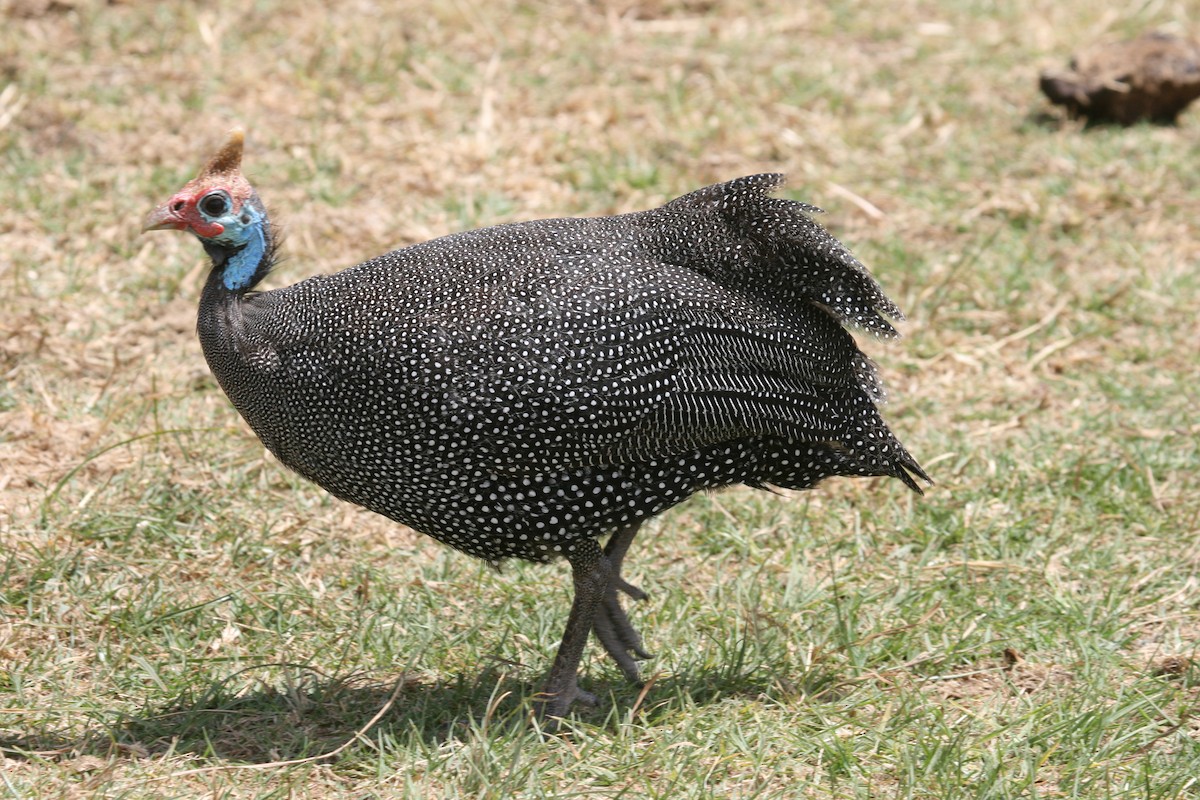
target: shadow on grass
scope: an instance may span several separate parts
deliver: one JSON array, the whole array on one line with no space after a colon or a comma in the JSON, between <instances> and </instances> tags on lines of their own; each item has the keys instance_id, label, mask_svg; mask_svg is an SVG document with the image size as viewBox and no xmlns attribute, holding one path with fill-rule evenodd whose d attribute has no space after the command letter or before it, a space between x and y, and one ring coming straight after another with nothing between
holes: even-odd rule
<instances>
[{"instance_id":1,"label":"shadow on grass","mask_svg":"<svg viewBox=\"0 0 1200 800\"><path fill-rule=\"evenodd\" d=\"M74 736L45 732L0 737L0 751L9 757L70 758L88 754L101 757L151 757L184 752L206 759L249 764L289 761L327 754L362 733L350 750L376 744L385 751L415 740L431 747L491 726L499 735L527 728L536 686L514 676L503 664L451 685L400 677L401 686L360 675L332 678L296 665L260 666L210 685L199 697L182 697L140 714L95 723ZM814 671L795 683L783 683L763 665L747 670L735 664L716 669L687 667L679 674L656 677L639 704L641 688L622 681L615 672L581 678L601 699L599 708L574 707L572 717L583 725L619 726L632 712L638 725L651 727L672 721L682 709L703 706L733 697L774 697L806 702L829 697L837 683L835 674ZM395 695L393 704L374 726L361 730Z\"/></svg>"},{"instance_id":2,"label":"shadow on grass","mask_svg":"<svg viewBox=\"0 0 1200 800\"><path fill-rule=\"evenodd\" d=\"M263 763L307 758L331 752L360 732L367 741L407 739L415 735L431 745L452 737L455 731L481 722L486 715L506 719L519 714L522 698L532 691L529 685L496 668L485 669L472 681L444 684L403 676L390 683L360 674L333 678L299 665L268 665L252 668L207 686L201 694L182 696L138 714L97 722L73 738L50 732L0 738L0 748L8 757L93 755L107 757L121 753L136 756L155 756L170 753L191 753L205 758L247 763ZM391 699L394 703L370 730L361 730Z\"/></svg>"},{"instance_id":3,"label":"shadow on grass","mask_svg":"<svg viewBox=\"0 0 1200 800\"><path fill-rule=\"evenodd\" d=\"M1148 126L1156 128L1179 128L1178 119L1170 119L1148 118L1129 123L1120 122L1115 120L1098 118L1073 118L1063 110L1055 111L1047 109L1036 109L1028 112L1023 119L1023 123L1030 128L1036 128L1051 132L1073 129L1085 131L1118 130L1139 126Z\"/></svg>"}]
</instances>

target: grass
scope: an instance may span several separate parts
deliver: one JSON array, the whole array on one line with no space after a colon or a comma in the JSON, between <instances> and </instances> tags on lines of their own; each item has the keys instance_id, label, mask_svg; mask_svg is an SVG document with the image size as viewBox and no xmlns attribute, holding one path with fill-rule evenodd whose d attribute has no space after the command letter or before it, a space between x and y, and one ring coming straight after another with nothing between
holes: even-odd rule
<instances>
[{"instance_id":1,"label":"grass","mask_svg":"<svg viewBox=\"0 0 1200 800\"><path fill-rule=\"evenodd\" d=\"M1062 119L1036 95L1036 73L1089 40L1155 27L1185 30L1187 11L1177 4L919 2L805 4L708 0L371 4L346 0L322 10L271 0L217 4L8 1L0 7L0 641L0 798L111 797L1185 798L1198 793L1200 493L1195 344L1200 338L1200 206L1193 111L1175 127L1089 128ZM911 316L901 343L866 342L893 390L888 419L939 482L922 500L887 482L842 480L785 499L742 489L699 498L656 521L631 558L631 578L653 591L632 613L655 653L644 695L592 652L583 678L603 699L547 740L526 726L529 703L563 628L569 595L565 566L506 565L500 573L326 496L268 459L207 374L192 331L202 260L193 240L136 236L143 215L182 184L235 123L249 129L248 171L287 229L289 257L273 280L287 283L452 230L517 219L642 209L705 183L768 169L790 173L789 195L826 207L824 222L864 260Z\"/></svg>"}]
</instances>

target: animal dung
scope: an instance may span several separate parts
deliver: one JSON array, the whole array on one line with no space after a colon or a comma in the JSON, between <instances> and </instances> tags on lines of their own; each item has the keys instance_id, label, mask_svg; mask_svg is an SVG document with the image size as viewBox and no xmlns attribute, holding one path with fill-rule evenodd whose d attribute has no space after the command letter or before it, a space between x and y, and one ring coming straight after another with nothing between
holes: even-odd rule
<instances>
[{"instance_id":1,"label":"animal dung","mask_svg":"<svg viewBox=\"0 0 1200 800\"><path fill-rule=\"evenodd\" d=\"M1200 96L1200 44L1196 40L1159 32L1150 32L1131 40L1094 45L1071 57L1068 69L1044 70L1040 77L1040 88L1051 102L1066 107L1072 118L1083 117L1094 123L1113 123L1129 125L1142 120L1172 124L1191 102Z\"/></svg>"}]
</instances>

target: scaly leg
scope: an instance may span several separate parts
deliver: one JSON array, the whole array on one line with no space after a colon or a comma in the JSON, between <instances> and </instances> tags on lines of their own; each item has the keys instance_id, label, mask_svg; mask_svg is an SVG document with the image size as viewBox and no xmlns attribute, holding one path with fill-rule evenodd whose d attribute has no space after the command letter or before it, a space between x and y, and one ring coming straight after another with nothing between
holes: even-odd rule
<instances>
[{"instance_id":1,"label":"scaly leg","mask_svg":"<svg viewBox=\"0 0 1200 800\"><path fill-rule=\"evenodd\" d=\"M539 714L544 719L564 716L572 703L577 700L589 705L596 705L595 695L578 688L578 669L584 648L598 617L598 612L608 593L614 573L611 562L593 538L576 541L575 549L566 557L571 566L575 593L565 631L543 691ZM549 722L547 728L553 728L554 722Z\"/></svg>"},{"instance_id":2,"label":"scaly leg","mask_svg":"<svg viewBox=\"0 0 1200 800\"><path fill-rule=\"evenodd\" d=\"M654 657L644 650L640 636L633 627L619 601L618 589L635 600L644 600L647 596L645 592L629 583L621 575L621 567L626 553L640 526L639 521L618 529L612 536L604 548L604 553L612 568L612 577L606 589L593 625L597 637L607 652L617 663L629 681L640 683L639 669L635 659L646 659Z\"/></svg>"}]
</instances>

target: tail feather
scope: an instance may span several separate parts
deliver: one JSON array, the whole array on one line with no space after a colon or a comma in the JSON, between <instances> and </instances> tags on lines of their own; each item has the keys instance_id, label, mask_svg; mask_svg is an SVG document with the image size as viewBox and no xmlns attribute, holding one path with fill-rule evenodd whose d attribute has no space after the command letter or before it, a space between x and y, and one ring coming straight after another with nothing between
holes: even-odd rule
<instances>
[{"instance_id":1,"label":"tail feather","mask_svg":"<svg viewBox=\"0 0 1200 800\"><path fill-rule=\"evenodd\" d=\"M749 176L697 190L669 203L659 211L718 220L726 233L689 259L689 266L724 285L737 288L764 299L807 303L822 307L841 322L885 338L895 338L899 335L888 319L901 321L905 318L900 308L888 297L864 265L811 217L823 211L809 204L769 196L785 182L781 173Z\"/></svg>"},{"instance_id":2,"label":"tail feather","mask_svg":"<svg viewBox=\"0 0 1200 800\"><path fill-rule=\"evenodd\" d=\"M933 485L934 482L918 463L903 447L899 447L899 454L896 460L897 468L895 476L913 491L919 495L924 495L924 489L914 480L913 475L922 480L928 485Z\"/></svg>"}]
</instances>

